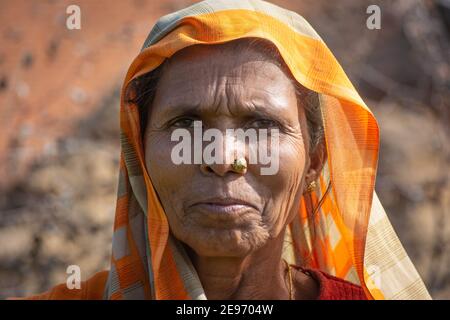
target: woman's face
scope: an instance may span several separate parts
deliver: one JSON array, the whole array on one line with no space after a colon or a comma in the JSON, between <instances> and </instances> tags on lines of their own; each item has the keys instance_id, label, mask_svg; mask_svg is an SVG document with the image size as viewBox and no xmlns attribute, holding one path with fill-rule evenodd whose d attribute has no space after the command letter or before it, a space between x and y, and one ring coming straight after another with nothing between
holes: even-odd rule
<instances>
[{"instance_id":1,"label":"woman's face","mask_svg":"<svg viewBox=\"0 0 450 320\"><path fill-rule=\"evenodd\" d=\"M232 43L212 46L193 46L177 52L163 70L149 115L144 141L147 170L167 216L172 234L201 256L242 257L261 247L271 238L277 237L291 219L297 210L304 183L305 168L309 167L306 142L308 138L306 120L303 108L298 106L294 85L276 63L254 49L238 50ZM229 164L174 164L171 157L172 150L180 141L170 141L173 130L184 128L193 134L193 124L195 120L202 121L203 128L216 128L225 135L226 129L279 129L279 171L273 175L262 175L260 169L268 165L249 164L246 174L236 173ZM203 142L203 148L210 142Z\"/></svg>"}]
</instances>

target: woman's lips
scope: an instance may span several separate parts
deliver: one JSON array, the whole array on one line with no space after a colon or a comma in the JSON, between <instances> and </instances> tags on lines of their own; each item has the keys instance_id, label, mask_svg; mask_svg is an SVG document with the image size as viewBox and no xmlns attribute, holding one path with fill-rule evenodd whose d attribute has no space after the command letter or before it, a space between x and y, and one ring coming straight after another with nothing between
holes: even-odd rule
<instances>
[{"instance_id":1,"label":"woman's lips","mask_svg":"<svg viewBox=\"0 0 450 320\"><path fill-rule=\"evenodd\" d=\"M233 204L208 203L199 203L194 205L195 208L198 209L206 211L211 213L222 214L234 214L254 209L252 206L237 203Z\"/></svg>"},{"instance_id":2,"label":"woman's lips","mask_svg":"<svg viewBox=\"0 0 450 320\"><path fill-rule=\"evenodd\" d=\"M245 218L248 214L259 215L259 211L257 207L251 204L241 200L226 198L228 199L224 199L216 199L206 200L194 203L189 207L189 211L199 214L198 218L204 223L209 224L209 222L223 223L223 227L239 224L245 224L246 219Z\"/></svg>"}]
</instances>

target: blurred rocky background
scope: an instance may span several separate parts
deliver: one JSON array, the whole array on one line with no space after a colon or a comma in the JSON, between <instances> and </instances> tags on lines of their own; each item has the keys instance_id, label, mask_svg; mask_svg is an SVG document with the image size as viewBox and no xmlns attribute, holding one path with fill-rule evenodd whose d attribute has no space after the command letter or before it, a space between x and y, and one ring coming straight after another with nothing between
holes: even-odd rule
<instances>
[{"instance_id":1,"label":"blurred rocky background","mask_svg":"<svg viewBox=\"0 0 450 320\"><path fill-rule=\"evenodd\" d=\"M130 0L126 1L86 0L69 1L61 0L0 0L0 298L28 295L44 291L58 283L65 282L67 265L75 264L81 267L83 280L101 269L108 268L116 194L119 150L118 119L119 90L128 65L139 50L155 20L162 15L186 6L193 2L185 0ZM332 50L362 96L378 118L381 131L381 147L377 192L400 238L435 299L450 299L450 153L449 149L450 53L450 0L338 0L273 0L277 4L298 12L307 18ZM66 7L76 3L81 9L81 30L67 30L66 25ZM381 8L381 30L368 30L366 8L373 3Z\"/></svg>"}]
</instances>

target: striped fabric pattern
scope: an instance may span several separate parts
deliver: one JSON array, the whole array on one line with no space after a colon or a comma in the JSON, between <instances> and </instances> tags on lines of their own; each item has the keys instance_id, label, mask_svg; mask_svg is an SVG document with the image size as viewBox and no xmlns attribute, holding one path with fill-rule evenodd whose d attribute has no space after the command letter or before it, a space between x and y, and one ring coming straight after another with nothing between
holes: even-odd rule
<instances>
[{"instance_id":1,"label":"striped fabric pattern","mask_svg":"<svg viewBox=\"0 0 450 320\"><path fill-rule=\"evenodd\" d=\"M104 291L104 299L207 299L196 271L180 243L172 237L166 216L149 177L145 164L138 109L136 105L130 103L128 86L133 79L156 68L168 57L188 46L198 44L212 45L242 38L258 37L271 41L277 48L296 80L305 87L319 94L324 125L328 159L319 179L320 188L304 197L298 210L298 217L289 225L283 255L291 262L309 268L316 268L362 286L369 299L430 299L429 295L420 277L398 239L374 190L379 147L379 134L376 120L324 42L304 18L293 12L260 0L207 0L160 18L149 34L140 53L131 64L123 84L120 109L121 147L120 169L112 249L111 267Z\"/></svg>"}]
</instances>

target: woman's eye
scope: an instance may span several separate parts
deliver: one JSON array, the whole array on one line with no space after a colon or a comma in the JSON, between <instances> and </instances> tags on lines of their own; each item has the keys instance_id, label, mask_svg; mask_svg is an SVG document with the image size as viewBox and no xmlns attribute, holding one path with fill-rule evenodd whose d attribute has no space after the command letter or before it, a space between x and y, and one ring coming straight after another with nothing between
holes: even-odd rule
<instances>
[{"instance_id":1,"label":"woman's eye","mask_svg":"<svg viewBox=\"0 0 450 320\"><path fill-rule=\"evenodd\" d=\"M267 119L260 119L252 121L249 123L249 127L254 128L273 128L277 127L278 129L279 125L278 122L273 120Z\"/></svg>"},{"instance_id":2,"label":"woman's eye","mask_svg":"<svg viewBox=\"0 0 450 320\"><path fill-rule=\"evenodd\" d=\"M171 126L178 128L193 128L194 126L194 122L195 120L191 118L179 118L171 123Z\"/></svg>"}]
</instances>

